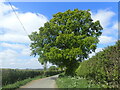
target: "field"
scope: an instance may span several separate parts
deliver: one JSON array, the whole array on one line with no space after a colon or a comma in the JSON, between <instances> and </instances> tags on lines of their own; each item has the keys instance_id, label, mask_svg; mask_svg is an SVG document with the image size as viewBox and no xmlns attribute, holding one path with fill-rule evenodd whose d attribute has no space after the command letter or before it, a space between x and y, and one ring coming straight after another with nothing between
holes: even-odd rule
<instances>
[{"instance_id":1,"label":"field","mask_svg":"<svg viewBox=\"0 0 120 90\"><path fill-rule=\"evenodd\" d=\"M62 71L46 71L45 74L43 70L27 70L13 69L2 69L2 86L6 86L6 85L15 83L26 79L33 78L37 76L41 77L40 76L42 77L45 76L49 76L57 74L61 72Z\"/></svg>"}]
</instances>

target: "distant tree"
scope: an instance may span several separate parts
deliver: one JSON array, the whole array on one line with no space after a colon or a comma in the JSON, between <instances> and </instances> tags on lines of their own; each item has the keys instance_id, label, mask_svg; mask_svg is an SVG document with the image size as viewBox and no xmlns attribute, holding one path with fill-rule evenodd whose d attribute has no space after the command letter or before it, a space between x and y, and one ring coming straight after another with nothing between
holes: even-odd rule
<instances>
[{"instance_id":1,"label":"distant tree","mask_svg":"<svg viewBox=\"0 0 120 90\"><path fill-rule=\"evenodd\" d=\"M58 12L58 13L53 15L53 17L50 21L45 23L44 26L39 28L39 32L33 32L30 36L32 42L31 45L32 54L34 55L38 55L39 57L38 61L39 60L42 63L46 61L51 62L51 63L61 67L65 67L66 69L66 74L69 75L75 74L74 73L75 70L78 66L79 62L83 61L86 58L88 58L88 55L94 51L95 51L97 43L98 43L98 37L102 34L101 30L103 29L99 21L94 22L91 17L90 10L82 10L74 9L73 11L69 10L68 10L64 12Z\"/></svg>"},{"instance_id":2,"label":"distant tree","mask_svg":"<svg viewBox=\"0 0 120 90\"><path fill-rule=\"evenodd\" d=\"M57 70L57 67L55 66L51 66L50 65L49 70Z\"/></svg>"}]
</instances>

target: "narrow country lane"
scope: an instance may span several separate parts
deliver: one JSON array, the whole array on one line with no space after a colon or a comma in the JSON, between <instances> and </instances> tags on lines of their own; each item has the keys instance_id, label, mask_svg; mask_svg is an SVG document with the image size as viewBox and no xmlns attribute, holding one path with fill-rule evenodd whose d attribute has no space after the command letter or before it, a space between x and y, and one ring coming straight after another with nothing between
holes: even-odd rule
<instances>
[{"instance_id":1,"label":"narrow country lane","mask_svg":"<svg viewBox=\"0 0 120 90\"><path fill-rule=\"evenodd\" d=\"M25 88L57 88L57 86L55 81L58 77L58 75L54 75L56 76L53 76L41 79L35 80L32 81L23 86L20 87L20 89ZM19 89L18 88L18 90L19 90Z\"/></svg>"}]
</instances>

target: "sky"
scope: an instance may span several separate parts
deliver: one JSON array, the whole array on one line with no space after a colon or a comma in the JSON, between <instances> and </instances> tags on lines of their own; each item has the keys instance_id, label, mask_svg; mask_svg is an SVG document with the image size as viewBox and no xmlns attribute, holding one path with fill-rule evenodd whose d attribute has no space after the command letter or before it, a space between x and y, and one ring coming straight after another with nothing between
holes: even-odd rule
<instances>
[{"instance_id":1,"label":"sky","mask_svg":"<svg viewBox=\"0 0 120 90\"><path fill-rule=\"evenodd\" d=\"M111 45L114 45L115 43L118 39L118 3L116 2L11 2L12 6L16 12L20 20L23 24L27 32L26 34L20 23L9 5L8 2L2 3L4 2L0 2L0 61L2 65L0 66L3 68L13 68L26 69L24 68L36 69L43 68L43 65L42 65L38 62L37 57L30 56L31 51L29 46L31 41L29 39L27 35L30 34L32 33L30 32L38 31L39 27L44 26L44 23L48 21L52 18L52 15L58 12L63 12L69 9L73 10L73 9L77 8L80 10L85 10L89 9L92 11L90 11L92 18L94 21L99 20L101 24L104 29L102 30L102 34L99 38L100 41L97 46L98 46L95 52L95 53L90 54L90 58L91 57L96 53L100 51L104 48ZM48 68L50 65L52 64L48 64Z\"/></svg>"},{"instance_id":2,"label":"sky","mask_svg":"<svg viewBox=\"0 0 120 90\"><path fill-rule=\"evenodd\" d=\"M119 2L119 0L9 0L11 2ZM7 0L0 0L0 2L7 1L9 1Z\"/></svg>"}]
</instances>

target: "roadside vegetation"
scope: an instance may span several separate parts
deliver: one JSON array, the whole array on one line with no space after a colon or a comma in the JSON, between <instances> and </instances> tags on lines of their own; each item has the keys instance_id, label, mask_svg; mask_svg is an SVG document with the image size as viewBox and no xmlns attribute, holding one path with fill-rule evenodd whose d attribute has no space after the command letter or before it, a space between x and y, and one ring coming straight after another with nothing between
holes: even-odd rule
<instances>
[{"instance_id":1,"label":"roadside vegetation","mask_svg":"<svg viewBox=\"0 0 120 90\"><path fill-rule=\"evenodd\" d=\"M37 77L25 79L20 81L14 82L16 83L6 85L2 87L2 90L9 90L7 89L11 90L15 90L16 89L21 87L19 86L22 86L33 80L34 80L46 77L47 76L35 76Z\"/></svg>"},{"instance_id":2,"label":"roadside vegetation","mask_svg":"<svg viewBox=\"0 0 120 90\"><path fill-rule=\"evenodd\" d=\"M41 70L28 70L14 69L2 69L2 87L3 89L7 88L8 89L9 88L14 89L18 88L23 85L24 85L28 82L32 80L46 77L58 74L62 72L63 71L57 70L45 70L47 71Z\"/></svg>"},{"instance_id":3,"label":"roadside vegetation","mask_svg":"<svg viewBox=\"0 0 120 90\"><path fill-rule=\"evenodd\" d=\"M86 79L82 77L76 76L72 77L74 76L65 76L63 77L59 77L56 82L58 86L58 88L102 88L98 85L100 84L96 84L92 81Z\"/></svg>"},{"instance_id":4,"label":"roadside vegetation","mask_svg":"<svg viewBox=\"0 0 120 90\"><path fill-rule=\"evenodd\" d=\"M56 82L57 82L58 87L61 88L119 88L120 83L119 80L120 75L119 74L120 66L119 68L120 53L119 55L120 51L119 49L120 45L120 41L117 41L115 45L113 46L109 46L104 49L104 50L99 52L94 56L88 60L86 60L80 63L80 64L77 70L76 71L75 76L66 76L63 74L60 75Z\"/></svg>"},{"instance_id":5,"label":"roadside vegetation","mask_svg":"<svg viewBox=\"0 0 120 90\"><path fill-rule=\"evenodd\" d=\"M34 78L35 76L42 75L43 71L37 70L27 70L13 69L2 69L2 84L3 86L6 85L14 83L18 81L19 81L29 78Z\"/></svg>"},{"instance_id":6,"label":"roadside vegetation","mask_svg":"<svg viewBox=\"0 0 120 90\"><path fill-rule=\"evenodd\" d=\"M108 88L118 88L120 84L119 79L119 75L120 77L119 72L120 68L119 66L120 56L119 52L120 54L119 46L120 48L120 39L119 42L118 40L114 46L109 46L104 49L104 50L99 52L94 56L88 60L85 61L81 63L80 64L79 68L76 70L76 74L79 76L92 80L94 80L96 83L101 84L108 86Z\"/></svg>"}]
</instances>

